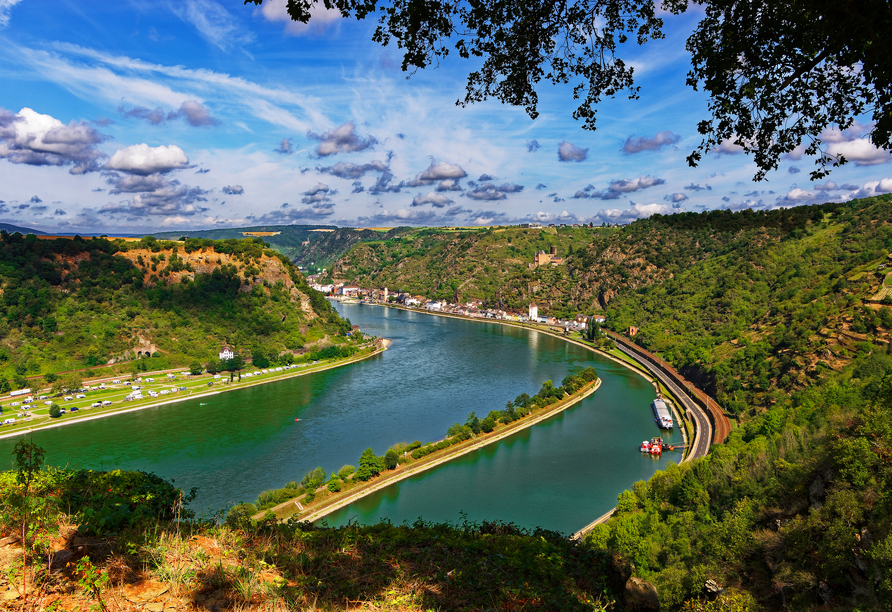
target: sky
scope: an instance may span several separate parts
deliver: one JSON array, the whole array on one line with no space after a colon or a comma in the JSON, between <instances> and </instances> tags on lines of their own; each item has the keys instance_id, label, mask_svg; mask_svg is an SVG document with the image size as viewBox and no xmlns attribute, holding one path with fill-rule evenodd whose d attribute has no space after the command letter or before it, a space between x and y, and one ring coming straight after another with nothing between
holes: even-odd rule
<instances>
[{"instance_id":1,"label":"sky","mask_svg":"<svg viewBox=\"0 0 892 612\"><path fill-rule=\"evenodd\" d=\"M625 223L654 214L715 209L763 209L850 199L892 191L892 156L870 145L866 122L822 135L829 152L843 152L851 162L817 183L808 180L815 160L794 151L762 182L753 182L756 165L734 145L726 142L692 169L685 159L700 143L696 123L707 117L707 97L684 84L690 61L684 46L700 15L665 16L665 39L621 48L621 57L634 66L641 98L632 101L622 94L599 105L597 131L586 130L571 116L575 107L570 87L543 85L539 91L539 116L533 121L523 110L491 100L463 108L455 104L464 94L467 75L479 65L452 54L437 66L409 74L401 70L399 49L372 42L375 20L352 21L318 8L308 26L290 21L283 0L265 0L260 7L237 0L118 1L70 0L0 0L0 221L50 232L127 233L286 224L326 224L354 227L493 225L536 221L548 223Z\"/></svg>"}]
</instances>

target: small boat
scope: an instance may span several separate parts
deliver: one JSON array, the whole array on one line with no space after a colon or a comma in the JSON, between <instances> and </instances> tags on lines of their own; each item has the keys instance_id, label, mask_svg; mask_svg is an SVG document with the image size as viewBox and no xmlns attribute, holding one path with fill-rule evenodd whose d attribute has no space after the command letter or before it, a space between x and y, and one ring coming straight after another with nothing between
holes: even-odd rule
<instances>
[{"instance_id":1,"label":"small boat","mask_svg":"<svg viewBox=\"0 0 892 612\"><path fill-rule=\"evenodd\" d=\"M661 455L664 449L664 444L661 437L653 437L650 441L646 440L642 442L640 449L639 449L641 453L653 455Z\"/></svg>"},{"instance_id":2,"label":"small boat","mask_svg":"<svg viewBox=\"0 0 892 612\"><path fill-rule=\"evenodd\" d=\"M295 422L298 422L302 420L299 418L295 418Z\"/></svg>"},{"instance_id":3,"label":"small boat","mask_svg":"<svg viewBox=\"0 0 892 612\"><path fill-rule=\"evenodd\" d=\"M208 404L203 402L199 404L201 405L199 406L204 406Z\"/></svg>"}]
</instances>

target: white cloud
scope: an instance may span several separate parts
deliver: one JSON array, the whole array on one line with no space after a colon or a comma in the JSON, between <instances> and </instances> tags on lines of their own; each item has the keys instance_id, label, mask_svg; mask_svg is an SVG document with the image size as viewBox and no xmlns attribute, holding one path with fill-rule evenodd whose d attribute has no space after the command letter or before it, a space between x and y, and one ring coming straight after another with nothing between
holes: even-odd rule
<instances>
[{"instance_id":1,"label":"white cloud","mask_svg":"<svg viewBox=\"0 0 892 612\"><path fill-rule=\"evenodd\" d=\"M355 126L353 122L348 122L339 127L321 134L312 131L308 132L308 137L320 141L315 153L320 156L328 156L339 153L363 151L377 144L377 140L372 137L362 138L355 133Z\"/></svg>"},{"instance_id":2,"label":"white cloud","mask_svg":"<svg viewBox=\"0 0 892 612\"><path fill-rule=\"evenodd\" d=\"M314 3L310 10L311 17L308 23L295 22L288 13L286 0L266 0L254 11L255 15L259 13L269 22L285 22L285 32L292 35L299 36L310 33L319 34L341 19L340 11L336 9L326 9L322 3Z\"/></svg>"},{"instance_id":3,"label":"white cloud","mask_svg":"<svg viewBox=\"0 0 892 612\"><path fill-rule=\"evenodd\" d=\"M458 165L442 161L437 164L433 159L430 166L427 169L416 175L414 179L405 184L410 187L417 187L431 184L437 182L448 180L457 180L467 176L467 172Z\"/></svg>"},{"instance_id":4,"label":"white cloud","mask_svg":"<svg viewBox=\"0 0 892 612\"><path fill-rule=\"evenodd\" d=\"M591 220L597 223L604 222L626 224L641 218L646 218L656 214L669 214L673 211L670 206L656 203L648 204L633 203L631 207L623 210L617 209L601 209Z\"/></svg>"},{"instance_id":5,"label":"white cloud","mask_svg":"<svg viewBox=\"0 0 892 612\"><path fill-rule=\"evenodd\" d=\"M184 151L175 145L151 147L144 143L118 150L112 156L106 166L109 169L135 174L145 175L166 172L187 167L189 162Z\"/></svg>"},{"instance_id":6,"label":"white cloud","mask_svg":"<svg viewBox=\"0 0 892 612\"><path fill-rule=\"evenodd\" d=\"M106 156L95 147L106 138L85 122L72 122L67 125L49 115L40 114L29 108L24 108L16 115L0 107L0 159L7 159L10 163L38 166L72 166L69 172L74 175L99 170L98 161Z\"/></svg>"},{"instance_id":7,"label":"white cloud","mask_svg":"<svg viewBox=\"0 0 892 612\"><path fill-rule=\"evenodd\" d=\"M186 1L173 4L174 12L183 20L193 24L199 32L205 39L225 51L231 47L251 42L254 37L250 32L243 29L223 6L212 0L184 0Z\"/></svg>"},{"instance_id":8,"label":"white cloud","mask_svg":"<svg viewBox=\"0 0 892 612\"><path fill-rule=\"evenodd\" d=\"M733 135L732 137L724 140L712 151L720 155L722 154L731 155L739 154L744 152L744 147L738 144L737 145L738 137ZM799 158L791 158L795 160Z\"/></svg>"},{"instance_id":9,"label":"white cloud","mask_svg":"<svg viewBox=\"0 0 892 612\"><path fill-rule=\"evenodd\" d=\"M227 185L222 188L222 192L229 195L242 195L244 192L244 188L240 185L236 184L234 185Z\"/></svg>"},{"instance_id":10,"label":"white cloud","mask_svg":"<svg viewBox=\"0 0 892 612\"><path fill-rule=\"evenodd\" d=\"M558 157L559 161L564 162L572 161L581 162L587 159L589 148L580 148L565 140L559 144L558 151Z\"/></svg>"},{"instance_id":11,"label":"white cloud","mask_svg":"<svg viewBox=\"0 0 892 612\"><path fill-rule=\"evenodd\" d=\"M450 204L454 204L454 201L446 195L439 193L431 192L423 196L419 194L414 197L411 206L413 207L422 206L426 204L430 204L436 208L443 208Z\"/></svg>"},{"instance_id":12,"label":"white cloud","mask_svg":"<svg viewBox=\"0 0 892 612\"><path fill-rule=\"evenodd\" d=\"M11 17L12 8L22 0L0 0L0 28L7 26Z\"/></svg>"},{"instance_id":13,"label":"white cloud","mask_svg":"<svg viewBox=\"0 0 892 612\"><path fill-rule=\"evenodd\" d=\"M846 160L852 162L859 166L867 166L887 163L892 160L892 153L878 148L866 138L859 138L851 141L842 141L832 142L827 148L825 153L827 157L834 158L845 157Z\"/></svg>"},{"instance_id":14,"label":"white cloud","mask_svg":"<svg viewBox=\"0 0 892 612\"><path fill-rule=\"evenodd\" d=\"M682 137L668 130L658 132L652 137L643 136L639 137L629 136L621 149L623 153L632 154L647 151L654 151L679 142Z\"/></svg>"}]
</instances>

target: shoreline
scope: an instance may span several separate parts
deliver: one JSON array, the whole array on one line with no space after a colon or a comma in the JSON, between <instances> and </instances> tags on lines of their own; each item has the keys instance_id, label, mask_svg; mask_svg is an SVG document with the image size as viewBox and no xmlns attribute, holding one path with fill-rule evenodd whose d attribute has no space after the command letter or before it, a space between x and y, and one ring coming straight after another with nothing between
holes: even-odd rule
<instances>
[{"instance_id":1,"label":"shoreline","mask_svg":"<svg viewBox=\"0 0 892 612\"><path fill-rule=\"evenodd\" d=\"M49 422L43 425L2 434L0 440L28 435L40 431L62 427L99 419L107 418L119 415L177 403L194 399L204 398L223 393L241 390L260 385L274 383L306 375L325 371L363 361L386 351L390 343L390 340L382 339L383 347L376 349L369 354L356 357L351 357L346 360L325 365L317 368L300 370L276 377L253 381L246 384L199 393L181 397L177 397L130 408L111 410L98 414L86 414L75 419L58 422Z\"/></svg>"},{"instance_id":2,"label":"shoreline","mask_svg":"<svg viewBox=\"0 0 892 612\"><path fill-rule=\"evenodd\" d=\"M333 499L330 503L313 510L301 519L302 521L315 522L381 489L440 466L448 462L502 440L563 412L594 393L602 385L600 377L588 387L552 405L541 413L509 424L500 431L493 434L486 434L485 439L471 439L466 447L463 443L442 451L447 453L426 462L422 459L401 471L399 467L382 478L359 490L345 492L346 497ZM255 515L258 519L269 512L275 513L295 504L296 497ZM300 513L300 511L279 517L277 513L277 520L283 520Z\"/></svg>"},{"instance_id":3,"label":"shoreline","mask_svg":"<svg viewBox=\"0 0 892 612\"><path fill-rule=\"evenodd\" d=\"M641 376L659 389L660 382L640 364L622 359L581 341L537 326L495 319L487 319L454 314L412 309L396 305L375 303L375 305L434 316L438 316L482 323L491 323L520 328L547 334L582 347L619 364ZM504 430L500 437L482 442L479 447L464 449L458 454L442 457L414 471L410 471L374 485L350 495L336 502L330 507L326 506L307 515L303 520L315 522L381 489L428 470L515 433ZM568 537L575 540L583 538L593 527L610 519L616 510L616 506ZM691 460L692 444L688 445L688 437L684 427L680 426L685 445L685 451L679 464ZM294 498L258 514L254 518L258 518L270 511L274 512L296 503ZM676 407L678 400L667 388L666 392L672 399L672 409L677 421L681 423ZM542 415L534 421L525 424L525 429L540 422L552 414ZM601 381L599 376L596 387L584 396L586 397L600 387ZM695 441L700 433L694 425L693 437ZM299 511L281 518L277 516L277 520L282 520L300 513ZM565 410L570 404L555 413Z\"/></svg>"}]
</instances>

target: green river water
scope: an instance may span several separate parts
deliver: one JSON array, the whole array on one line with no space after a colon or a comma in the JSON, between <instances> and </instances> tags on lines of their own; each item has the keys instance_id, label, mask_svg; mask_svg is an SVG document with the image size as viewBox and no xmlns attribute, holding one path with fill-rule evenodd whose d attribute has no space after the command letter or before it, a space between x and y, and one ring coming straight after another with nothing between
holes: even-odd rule
<instances>
[{"instance_id":1,"label":"green river water","mask_svg":"<svg viewBox=\"0 0 892 612\"><path fill-rule=\"evenodd\" d=\"M471 410L482 416L523 392L533 395L547 378L558 384L568 374L593 365L604 382L596 393L565 412L491 446L373 494L325 519L329 523L426 520L499 519L527 527L538 526L571 533L614 506L618 494L636 481L647 478L668 461L681 459L676 452L657 460L636 451L642 440L658 434L649 405L655 394L650 383L620 365L546 334L497 324L472 322L375 306L340 304L338 310L366 333L393 341L386 353L358 364L270 384L34 433L34 441L47 449L49 464L100 469L135 469L153 472L185 488L200 488L192 508L208 515L242 501L253 501L262 490L281 486L320 465L329 472L353 463L368 446L381 455L393 442L440 439L450 424L464 421ZM9 458L15 439L0 440L0 457ZM669 438L679 444L682 436L675 430Z\"/></svg>"}]
</instances>

